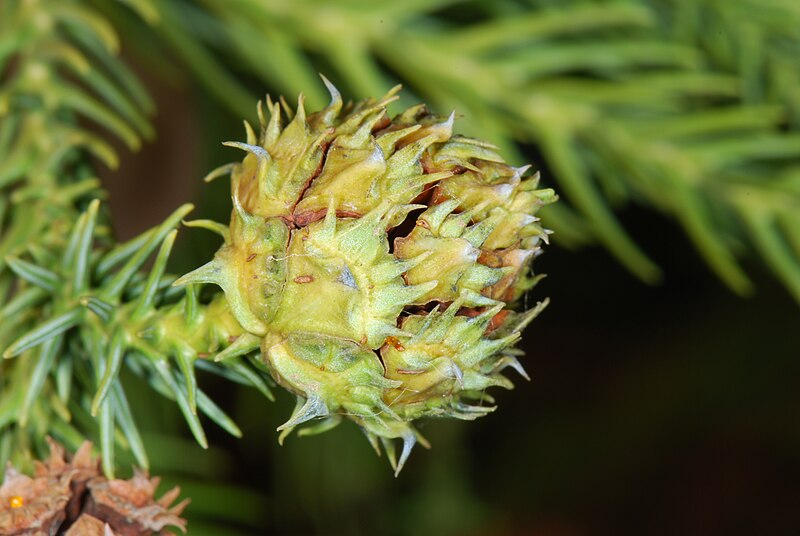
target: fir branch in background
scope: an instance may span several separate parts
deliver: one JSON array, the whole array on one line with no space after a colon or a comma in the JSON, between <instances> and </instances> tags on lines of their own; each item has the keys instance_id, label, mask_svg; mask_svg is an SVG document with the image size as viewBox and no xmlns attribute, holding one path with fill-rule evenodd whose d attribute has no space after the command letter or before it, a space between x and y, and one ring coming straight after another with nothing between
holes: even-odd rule
<instances>
[{"instance_id":1,"label":"fir branch in background","mask_svg":"<svg viewBox=\"0 0 800 536\"><path fill-rule=\"evenodd\" d=\"M538 147L568 203L548 208L543 215L564 242L576 246L597 240L639 277L654 282L661 272L632 241L611 210L633 202L669 215L682 226L712 270L734 291L745 294L753 287L738 258L759 256L800 301L800 170L800 136L797 132L800 103L800 68L795 60L800 49L800 9L789 0L714 0L546 1L477 3L442 0L395 2L302 0L297 2L234 0L225 3L199 0L169 2L161 7L180 34L169 38L176 51L206 82L225 70L214 58L217 53L287 95L305 91L312 106L323 102L313 78L320 69L359 96L379 94L399 80L440 110L454 109L463 116L466 132L493 141L511 156L519 144ZM237 90L218 92L231 108L239 110L244 89L227 76L222 79Z\"/></svg>"},{"instance_id":2,"label":"fir branch in background","mask_svg":"<svg viewBox=\"0 0 800 536\"><path fill-rule=\"evenodd\" d=\"M66 313L50 311L44 303L55 291L55 276L15 257L29 251L42 263L53 263L54 251L66 249L66 238L86 200L103 195L86 157L93 156L113 168L117 163L116 155L104 138L80 126L78 121L88 119L100 124L133 148L140 146L142 136L152 134L141 112L153 106L131 74L113 57L120 43L111 27L95 13L74 2L33 2L9 1L0 6L0 64L2 75L0 90L0 177L5 207L0 245L3 287L2 332L0 340L4 349L22 331L35 327L42 315ZM30 442L37 434L40 442L51 417L69 421L65 398L39 396L62 340L52 338L47 345L26 353L13 363L2 363L3 376L0 426L3 430L0 457L5 461L13 453L30 453ZM28 432L11 431L16 421L27 421L29 411L37 413ZM60 366L61 395L65 395L71 380L69 370ZM12 268L27 273L38 285L15 281ZM108 237L107 225L94 226L97 215L95 206L91 233ZM81 436L67 428L62 435L71 435L73 448L79 443ZM51 397L54 404L41 403ZM139 124L138 133L130 124Z\"/></svg>"},{"instance_id":3,"label":"fir branch in background","mask_svg":"<svg viewBox=\"0 0 800 536\"><path fill-rule=\"evenodd\" d=\"M2 121L0 125L0 173L5 207L0 249L3 255L0 345L4 349L0 398L0 460L13 458L28 468L33 452L46 453L45 435L50 433L74 451L87 436L98 439L105 473L114 474L116 444L132 451L138 465L147 469L148 461L118 374L125 366L146 379L154 390L177 402L199 444L207 446L198 411L235 435L241 435L237 427L197 385L194 361L231 344L242 334L222 300L202 304L193 286L184 292L169 288L175 278L164 273L178 225L192 206L181 207L161 225L124 244L115 244L97 199L104 194L92 173L91 156L115 167L117 157L104 139L85 127L85 120L93 121L134 148L153 133L145 117L153 108L144 90L115 55L119 43L113 28L96 12L77 2L7 2L0 9L0 49ZM271 398L264 373L236 354L222 365L204 363L204 368L257 388ZM157 250L154 265L145 272L142 267Z\"/></svg>"}]
</instances>

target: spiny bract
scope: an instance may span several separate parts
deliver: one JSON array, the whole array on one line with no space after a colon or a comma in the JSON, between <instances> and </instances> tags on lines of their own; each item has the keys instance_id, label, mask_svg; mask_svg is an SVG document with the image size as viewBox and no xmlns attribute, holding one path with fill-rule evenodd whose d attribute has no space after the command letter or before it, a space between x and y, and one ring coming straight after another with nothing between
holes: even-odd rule
<instances>
[{"instance_id":1,"label":"spiny bract","mask_svg":"<svg viewBox=\"0 0 800 536\"><path fill-rule=\"evenodd\" d=\"M521 313L508 308L535 283L528 270L547 234L534 215L539 207L556 200L551 189L537 189L538 176L507 165L490 144L453 134L454 114L442 118L420 104L391 119L385 107L396 99L397 87L380 100L369 99L344 106L338 91L324 79L332 97L328 107L306 116L301 95L294 111L284 102L266 101L269 119L259 102L260 134L246 123L247 143L227 142L249 153L240 164L225 165L208 177L231 173L233 208L230 229L218 229L226 240L211 262L181 278L177 283L215 283L224 290L230 309L247 334L220 355L220 359L260 344L263 359L278 382L299 398L291 418L279 428L281 440L299 424L319 420L299 433L312 434L332 428L345 416L360 425L377 451L380 439L395 470L400 471L416 441L427 444L411 423L419 418L445 416L471 420L494 410L485 391L490 386L513 387L501 371L510 366L525 376L513 347L523 328L545 304ZM400 438L404 447L397 461L393 440Z\"/></svg>"}]
</instances>

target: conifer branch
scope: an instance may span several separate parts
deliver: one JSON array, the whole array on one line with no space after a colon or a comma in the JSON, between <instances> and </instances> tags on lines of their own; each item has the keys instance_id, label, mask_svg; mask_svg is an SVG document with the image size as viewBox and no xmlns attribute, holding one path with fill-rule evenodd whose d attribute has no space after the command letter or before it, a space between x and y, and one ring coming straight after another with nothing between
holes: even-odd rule
<instances>
[{"instance_id":1,"label":"conifer branch","mask_svg":"<svg viewBox=\"0 0 800 536\"><path fill-rule=\"evenodd\" d=\"M0 343L4 358L0 388L0 459L31 460L30 450L45 451L44 436L49 433L75 450L87 436L99 439L105 474L113 475L116 446L129 447L141 468L149 463L119 375L125 367L144 377L156 391L177 402L197 440L207 446L198 414L203 414L236 436L241 434L235 424L197 385L194 363L232 345L243 333L222 299L200 303L194 286L184 290L169 286L176 278L164 273L177 227L192 207L185 204L160 225L125 244L116 244L99 200L104 194L92 171L95 158L114 168L118 158L105 140L84 126L86 120L94 122L135 150L153 132L146 117L154 108L147 94L116 55L120 44L115 31L102 16L81 2L48 1L18 2L13 0L0 6L0 180L3 191L2 231L0 235L0 281L2 288ZM255 348L242 344L239 351L207 369L255 386L270 398L267 374L253 366L246 355ZM158 16L147 1L132 3L151 19ZM143 268L153 254L156 260L147 271Z\"/></svg>"},{"instance_id":2,"label":"conifer branch","mask_svg":"<svg viewBox=\"0 0 800 536\"><path fill-rule=\"evenodd\" d=\"M744 295L752 291L752 283L739 264L742 257L760 257L800 302L800 225L797 221L800 99L798 64L800 13L792 2L747 0L683 2L675 0L642 0L624 3L530 0L527 4L429 0L414 3L306 0L288 3L235 0L225 3L199 0L176 3L169 8L214 22L200 27L216 36L194 34L205 44L204 63L190 62L208 79L217 53L237 57L248 70L271 87L290 95L305 90L310 105L321 105L325 97L313 88L314 72L322 70L357 96L378 95L399 81L440 110L454 109L462 115L465 132L493 141L514 161L519 144L537 146L566 202L545 209L544 216L565 244L601 243L630 270L646 281L657 281L661 271L626 233L612 209L635 203L663 213L681 225L711 269L733 290ZM456 18L459 11L475 13L474 20L463 23Z\"/></svg>"}]
</instances>

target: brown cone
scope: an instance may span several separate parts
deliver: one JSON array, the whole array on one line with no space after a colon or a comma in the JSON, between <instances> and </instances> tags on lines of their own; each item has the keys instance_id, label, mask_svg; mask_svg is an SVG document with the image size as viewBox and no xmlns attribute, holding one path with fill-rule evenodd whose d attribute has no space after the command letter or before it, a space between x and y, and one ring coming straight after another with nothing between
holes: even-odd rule
<instances>
[{"instance_id":1,"label":"brown cone","mask_svg":"<svg viewBox=\"0 0 800 536\"><path fill-rule=\"evenodd\" d=\"M68 462L63 447L48 437L51 452L46 462L36 462L33 477L19 473L9 464L0 491L0 536L28 536L63 533L68 535L137 536L164 534L167 527L175 527L186 533L186 520L179 516L188 503L188 498L171 507L179 494L179 488L173 488L156 501L155 492L160 479L149 477L146 472L136 469L133 478L126 480L105 478L100 471L99 461L91 457L91 442L85 441Z\"/></svg>"}]
</instances>

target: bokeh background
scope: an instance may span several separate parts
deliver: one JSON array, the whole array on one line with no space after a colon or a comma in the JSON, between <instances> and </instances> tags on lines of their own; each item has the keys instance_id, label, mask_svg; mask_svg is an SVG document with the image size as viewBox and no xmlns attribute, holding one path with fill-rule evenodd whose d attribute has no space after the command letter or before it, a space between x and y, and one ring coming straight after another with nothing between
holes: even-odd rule
<instances>
[{"instance_id":1,"label":"bokeh background","mask_svg":"<svg viewBox=\"0 0 800 536\"><path fill-rule=\"evenodd\" d=\"M134 155L121 148L121 168L103 175L119 237L125 239L161 221L175 206L190 199L199 205L195 216L227 221L230 204L225 181L202 185L200 179L208 170L240 156L219 142L242 137L241 118L253 119L258 96L306 93L313 108L326 100L316 72L323 72L351 99L381 93L399 81L405 83L404 103L425 99L441 112L458 111L460 130L499 144L514 164L533 163L562 197L559 208L544 213L545 224L555 229L550 249L534 265L549 276L529 294L530 304L549 295L553 303L529 328L523 340L531 383L519 380L514 391L496 393L500 410L474 423L432 421L421 430L433 444L432 451L417 450L398 479L374 453L355 426L345 425L318 437L289 439L279 448L276 431L295 403L285 392L271 405L257 393L205 375L199 381L240 424L245 438L237 441L210 427L210 449L196 447L173 403L154 397L146 386L128 391L156 472L191 496L190 534L572 536L618 534L796 534L800 527L800 343L798 306L800 211L800 146L797 129L800 106L800 7L791 0L470 1L344 2L260 0L129 2L146 16L138 17L123 3L94 2L122 36L122 54L154 98L156 139ZM219 245L204 230L182 230L172 269L179 271L202 264Z\"/></svg>"}]
</instances>

